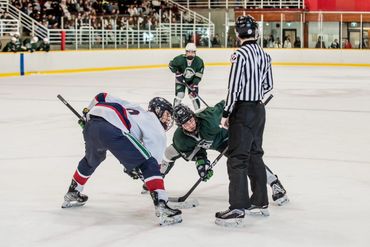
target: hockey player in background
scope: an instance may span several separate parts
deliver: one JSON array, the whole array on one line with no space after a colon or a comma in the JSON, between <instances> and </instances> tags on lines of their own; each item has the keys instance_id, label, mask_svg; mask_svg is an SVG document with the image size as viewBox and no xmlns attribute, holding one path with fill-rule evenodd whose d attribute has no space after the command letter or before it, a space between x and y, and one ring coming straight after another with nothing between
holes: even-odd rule
<instances>
[{"instance_id":1,"label":"hockey player in background","mask_svg":"<svg viewBox=\"0 0 370 247\"><path fill-rule=\"evenodd\" d=\"M188 90L188 94L192 101L195 111L197 111L200 107L200 101L198 97L198 93L199 91L198 86L202 78L204 70L204 64L202 59L196 55L196 47L194 43L188 43L185 48L185 53L175 57L174 59L170 61L169 66L170 70L175 74L175 96L173 106L180 104L185 95L186 87Z\"/></svg>"},{"instance_id":2,"label":"hockey player in background","mask_svg":"<svg viewBox=\"0 0 370 247\"><path fill-rule=\"evenodd\" d=\"M188 107L181 104L175 107L173 116L178 127L175 132L173 138L173 144L167 147L165 152L165 156L161 165L161 170L162 174L166 175L174 165L176 159L181 157L188 161L195 161L197 172L204 182L211 178L213 174L213 171L210 167L210 162L207 157L207 149L215 150L221 153L228 145L228 129L220 128L219 124L221 119L225 102L221 101L213 107L208 107L196 114ZM266 166L267 182L271 187L272 191L272 199L280 206L288 202L289 201L284 188L276 175Z\"/></svg>"},{"instance_id":3,"label":"hockey player in background","mask_svg":"<svg viewBox=\"0 0 370 247\"><path fill-rule=\"evenodd\" d=\"M127 173L131 176L135 176L138 172L142 174L142 178L150 192L155 206L156 216L159 217L160 225L176 224L182 221L180 210L171 208L167 205L168 197L164 187L164 183L158 165L162 160L163 154L166 147L166 136L165 131L169 129L172 125L172 115L173 109L171 103L163 98L159 97L154 98L149 102L148 111L135 104L113 97L105 93L99 93L92 101L88 107L83 110L86 118L86 122L79 122L83 128L83 134L85 142L85 155L79 163L73 177L67 193L65 194L62 208L67 208L84 205L89 198L81 193L85 184L96 169L106 157L106 152L109 150L119 161L124 167Z\"/></svg>"}]
</instances>

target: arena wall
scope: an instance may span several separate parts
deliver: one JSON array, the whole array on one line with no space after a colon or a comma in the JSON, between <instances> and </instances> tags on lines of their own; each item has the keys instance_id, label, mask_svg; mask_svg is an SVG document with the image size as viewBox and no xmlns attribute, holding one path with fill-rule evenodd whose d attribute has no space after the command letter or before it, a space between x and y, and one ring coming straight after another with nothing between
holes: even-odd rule
<instances>
[{"instance_id":1,"label":"arena wall","mask_svg":"<svg viewBox=\"0 0 370 247\"><path fill-rule=\"evenodd\" d=\"M129 49L131 50L67 51L58 51L46 53L42 52L28 53L6 53L0 54L0 61L1 67L0 76L14 76L36 74L69 73L99 71L155 68L162 68L167 67L168 62L176 55L183 53L183 49ZM363 66L370 67L370 51L366 50L352 50L312 49L266 49L272 58L274 66L281 66L285 65L292 66ZM233 53L234 49L199 49L197 54L205 60L206 66L229 66L230 55Z\"/></svg>"}]
</instances>

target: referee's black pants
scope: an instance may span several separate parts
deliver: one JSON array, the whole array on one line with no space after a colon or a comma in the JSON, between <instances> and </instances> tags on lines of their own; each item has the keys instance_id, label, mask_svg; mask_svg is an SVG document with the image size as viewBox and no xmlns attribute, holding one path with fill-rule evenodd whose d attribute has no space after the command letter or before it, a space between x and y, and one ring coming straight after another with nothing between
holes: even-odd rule
<instances>
[{"instance_id":1,"label":"referee's black pants","mask_svg":"<svg viewBox=\"0 0 370 247\"><path fill-rule=\"evenodd\" d=\"M251 205L262 206L268 205L268 200L266 182L266 174L265 165L262 158L263 154L262 144L265 121L265 111L264 104L257 102L236 102L234 109L229 118L229 144L227 165L229 180L229 197L230 209L243 208L248 209ZM250 179L252 195L253 196L249 197L247 175Z\"/></svg>"}]
</instances>

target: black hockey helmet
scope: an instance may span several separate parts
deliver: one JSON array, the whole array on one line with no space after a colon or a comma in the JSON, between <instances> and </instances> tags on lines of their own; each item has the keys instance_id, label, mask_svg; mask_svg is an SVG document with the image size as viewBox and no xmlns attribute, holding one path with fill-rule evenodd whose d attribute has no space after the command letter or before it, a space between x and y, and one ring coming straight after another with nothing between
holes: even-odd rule
<instances>
[{"instance_id":1,"label":"black hockey helmet","mask_svg":"<svg viewBox=\"0 0 370 247\"><path fill-rule=\"evenodd\" d=\"M178 104L180 105L175 106L173 114L174 120L178 126L182 126L184 124L193 117L195 116L194 112L187 106L182 104Z\"/></svg>"},{"instance_id":2,"label":"black hockey helmet","mask_svg":"<svg viewBox=\"0 0 370 247\"><path fill-rule=\"evenodd\" d=\"M252 16L248 15L244 16L239 16L235 22L235 30L237 33L238 37L242 39L249 38L253 38L257 39L258 37L258 24Z\"/></svg>"},{"instance_id":3,"label":"black hockey helmet","mask_svg":"<svg viewBox=\"0 0 370 247\"><path fill-rule=\"evenodd\" d=\"M150 101L148 107L148 111L152 112L157 116L165 130L167 130L171 128L173 123L172 118L173 112L173 108L171 103L165 99L161 97L156 97L151 100ZM168 111L171 117L170 121L166 121L163 119L162 118L165 111Z\"/></svg>"}]
</instances>

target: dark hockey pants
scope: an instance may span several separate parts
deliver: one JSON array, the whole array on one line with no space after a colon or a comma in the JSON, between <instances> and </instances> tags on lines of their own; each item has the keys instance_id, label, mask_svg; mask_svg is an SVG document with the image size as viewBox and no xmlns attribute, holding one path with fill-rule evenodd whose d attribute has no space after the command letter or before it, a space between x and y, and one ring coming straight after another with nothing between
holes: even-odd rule
<instances>
[{"instance_id":1,"label":"dark hockey pants","mask_svg":"<svg viewBox=\"0 0 370 247\"><path fill-rule=\"evenodd\" d=\"M98 117L92 117L90 121L88 121L83 131L83 134L85 142L85 157L79 162L78 169L79 173L84 176L89 177L101 163L106 157L106 152L109 150L120 162L128 171L138 168L141 170L144 178L155 176L161 176L158 163L150 154L148 150L134 137L128 133L124 134L121 130L117 128L102 118Z\"/></svg>"},{"instance_id":2,"label":"dark hockey pants","mask_svg":"<svg viewBox=\"0 0 370 247\"><path fill-rule=\"evenodd\" d=\"M252 204L258 206L268 205L268 201L266 183L266 174L265 165L262 158L263 154L262 143L265 120L265 109L263 104L258 102L237 102L229 120L229 143L227 167L230 182L229 185L229 201L231 209L240 208L249 208ZM252 196L249 199L248 184L248 176L251 181Z\"/></svg>"}]
</instances>

